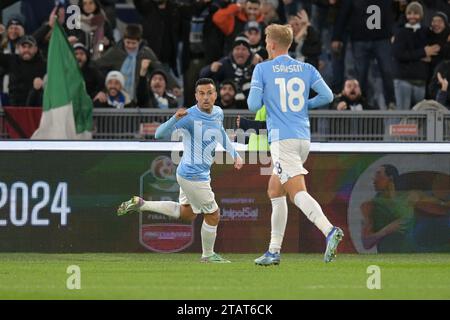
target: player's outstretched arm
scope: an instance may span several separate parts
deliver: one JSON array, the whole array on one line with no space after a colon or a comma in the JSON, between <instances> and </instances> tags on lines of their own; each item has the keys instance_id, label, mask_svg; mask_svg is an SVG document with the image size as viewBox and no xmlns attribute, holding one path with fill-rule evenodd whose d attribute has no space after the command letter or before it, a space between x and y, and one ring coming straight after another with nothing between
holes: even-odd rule
<instances>
[{"instance_id":1,"label":"player's outstretched arm","mask_svg":"<svg viewBox=\"0 0 450 320\"><path fill-rule=\"evenodd\" d=\"M333 101L334 97L332 91L323 79L320 79L313 84L312 88L317 94L317 96L313 98L308 100L308 108L311 109L317 108L324 107L328 105Z\"/></svg>"},{"instance_id":2,"label":"player's outstretched arm","mask_svg":"<svg viewBox=\"0 0 450 320\"><path fill-rule=\"evenodd\" d=\"M174 128L178 120L186 116L187 114L187 110L183 108L179 108L181 109L178 109L174 116L172 116L169 120L162 124L158 127L155 133L155 138L158 139L162 139L168 135Z\"/></svg>"},{"instance_id":3,"label":"player's outstretched arm","mask_svg":"<svg viewBox=\"0 0 450 320\"><path fill-rule=\"evenodd\" d=\"M262 108L263 104L263 92L262 90L258 88L252 87L250 90L249 96L247 100L248 108L250 111L255 112Z\"/></svg>"},{"instance_id":4,"label":"player's outstretched arm","mask_svg":"<svg viewBox=\"0 0 450 320\"><path fill-rule=\"evenodd\" d=\"M235 168L240 170L243 164L243 163L242 159L234 147L225 130L222 125L221 129L222 139L222 145L226 151L228 153L231 155L235 162Z\"/></svg>"}]
</instances>

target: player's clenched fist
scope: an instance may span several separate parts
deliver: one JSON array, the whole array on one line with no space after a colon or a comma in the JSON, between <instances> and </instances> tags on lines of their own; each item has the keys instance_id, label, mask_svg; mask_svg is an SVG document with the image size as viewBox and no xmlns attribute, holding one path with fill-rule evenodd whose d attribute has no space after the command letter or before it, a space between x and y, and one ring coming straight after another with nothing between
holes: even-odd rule
<instances>
[{"instance_id":1,"label":"player's clenched fist","mask_svg":"<svg viewBox=\"0 0 450 320\"><path fill-rule=\"evenodd\" d=\"M241 157L239 156L237 156L235 160L234 167L239 170L243 167L243 161Z\"/></svg>"},{"instance_id":2,"label":"player's clenched fist","mask_svg":"<svg viewBox=\"0 0 450 320\"><path fill-rule=\"evenodd\" d=\"M222 65L222 63L217 61L215 62L213 62L210 67L211 72L215 72L214 73L219 71L219 70Z\"/></svg>"},{"instance_id":3,"label":"player's clenched fist","mask_svg":"<svg viewBox=\"0 0 450 320\"><path fill-rule=\"evenodd\" d=\"M179 108L175 114L176 119L178 120L187 115L187 112L185 108L180 108L180 110Z\"/></svg>"},{"instance_id":4,"label":"player's clenched fist","mask_svg":"<svg viewBox=\"0 0 450 320\"><path fill-rule=\"evenodd\" d=\"M146 75L148 70L151 63L151 60L149 59L143 59L141 62L140 74L142 77Z\"/></svg>"}]
</instances>

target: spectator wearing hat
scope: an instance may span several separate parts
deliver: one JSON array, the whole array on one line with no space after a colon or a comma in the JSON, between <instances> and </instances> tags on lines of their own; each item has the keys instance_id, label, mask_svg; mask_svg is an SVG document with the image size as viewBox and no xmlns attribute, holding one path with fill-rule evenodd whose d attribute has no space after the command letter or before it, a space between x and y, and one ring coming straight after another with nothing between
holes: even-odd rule
<instances>
[{"instance_id":1,"label":"spectator wearing hat","mask_svg":"<svg viewBox=\"0 0 450 320\"><path fill-rule=\"evenodd\" d=\"M311 64L318 69L319 65L319 57L322 51L322 44L319 33L314 28L311 24L307 13L305 10L301 10L297 15L289 17L288 23L292 26L294 36L294 40L289 50L289 55L295 59Z\"/></svg>"},{"instance_id":2,"label":"spectator wearing hat","mask_svg":"<svg viewBox=\"0 0 450 320\"><path fill-rule=\"evenodd\" d=\"M236 83L237 87L236 101L240 102L242 101L246 101L249 93L252 74L254 69L253 58L249 41L245 35L239 35L233 43L232 52L227 56L203 68L200 74L200 78L212 78L219 84L226 79L231 79Z\"/></svg>"},{"instance_id":3,"label":"spectator wearing hat","mask_svg":"<svg viewBox=\"0 0 450 320\"><path fill-rule=\"evenodd\" d=\"M222 32L226 36L225 43L224 52L227 53L231 51L234 39L244 31L245 24L250 21L255 21L261 24L264 29L264 17L261 11L261 5L260 0L246 0L243 4L239 5L231 2L224 8L218 10L213 16L213 22Z\"/></svg>"},{"instance_id":4,"label":"spectator wearing hat","mask_svg":"<svg viewBox=\"0 0 450 320\"><path fill-rule=\"evenodd\" d=\"M268 55L263 39L262 34L262 30L261 25L255 21L251 21L246 24L245 29L245 35L248 39L250 44L250 49L254 57L258 59L256 62L258 63L267 59L268 59Z\"/></svg>"},{"instance_id":5,"label":"spectator wearing hat","mask_svg":"<svg viewBox=\"0 0 450 320\"><path fill-rule=\"evenodd\" d=\"M431 46L438 45L440 49L437 55L431 57L430 68L430 79L433 72L437 65L445 59L450 59L450 43L448 42L450 34L449 22L447 15L443 12L437 11L433 16L431 21L431 25L427 33L427 45Z\"/></svg>"},{"instance_id":6,"label":"spectator wearing hat","mask_svg":"<svg viewBox=\"0 0 450 320\"><path fill-rule=\"evenodd\" d=\"M110 48L101 58L95 61L96 65L105 73L112 70L120 70L125 78L125 90L129 93L132 100L136 101L136 89L138 85L140 68L143 60L150 60L150 64L148 70L150 73L157 69L161 69L164 68L153 51L142 42L142 30L140 25L130 24L126 27L123 40L115 46ZM180 88L174 78L168 75L168 89Z\"/></svg>"},{"instance_id":7,"label":"spectator wearing hat","mask_svg":"<svg viewBox=\"0 0 450 320\"><path fill-rule=\"evenodd\" d=\"M220 85L218 100L216 101L216 105L220 106L223 109L246 109L247 107L246 105L242 103L238 104L236 101L235 97L237 93L237 89L236 85L233 80L229 79L223 81Z\"/></svg>"},{"instance_id":8,"label":"spectator wearing hat","mask_svg":"<svg viewBox=\"0 0 450 320\"><path fill-rule=\"evenodd\" d=\"M38 89L43 86L43 78L46 73L46 64L45 62L39 53L36 40L31 36L27 35L22 37L21 37L18 43L18 54L8 54L0 53L0 67L4 69L9 76L9 104L12 106L25 106L28 95L33 86Z\"/></svg>"},{"instance_id":9,"label":"spectator wearing hat","mask_svg":"<svg viewBox=\"0 0 450 320\"><path fill-rule=\"evenodd\" d=\"M0 36L3 32L4 34L3 40L1 42L1 51L6 54L11 53L17 53L16 45L21 37L25 34L23 20L19 17L11 17L8 21L6 26L3 31L0 30ZM1 25L0 29L2 29Z\"/></svg>"},{"instance_id":10,"label":"spectator wearing hat","mask_svg":"<svg viewBox=\"0 0 450 320\"><path fill-rule=\"evenodd\" d=\"M406 13L407 23L402 27L398 29L395 35L392 48L394 61L393 66L393 71L396 101L397 101L397 108L401 110L410 110L413 105L421 101L425 98L426 82L428 80L429 66L432 57L438 54L440 49L439 45L427 46L426 32L425 28L422 28L421 23L423 16L423 9L421 4L417 2L412 2L407 6Z\"/></svg>"},{"instance_id":11,"label":"spectator wearing hat","mask_svg":"<svg viewBox=\"0 0 450 320\"><path fill-rule=\"evenodd\" d=\"M92 99L102 90L104 82L104 77L95 65L90 60L90 53L86 47L81 43L77 43L73 46L74 50L75 56L83 76L86 85L86 89L88 94Z\"/></svg>"},{"instance_id":12,"label":"spectator wearing hat","mask_svg":"<svg viewBox=\"0 0 450 320\"><path fill-rule=\"evenodd\" d=\"M124 89L125 77L118 71L112 71L108 73L105 82L105 92L98 93L94 100L94 108L114 108L118 109L129 108L133 108L134 104L131 100L129 95Z\"/></svg>"},{"instance_id":13,"label":"spectator wearing hat","mask_svg":"<svg viewBox=\"0 0 450 320\"><path fill-rule=\"evenodd\" d=\"M176 97L167 91L167 75L164 70L160 69L154 70L149 77L149 81L147 81L147 74L150 61L148 60L143 60L141 66L139 82L137 92L137 102L139 107L157 108L162 109L176 108L178 105Z\"/></svg>"}]
</instances>

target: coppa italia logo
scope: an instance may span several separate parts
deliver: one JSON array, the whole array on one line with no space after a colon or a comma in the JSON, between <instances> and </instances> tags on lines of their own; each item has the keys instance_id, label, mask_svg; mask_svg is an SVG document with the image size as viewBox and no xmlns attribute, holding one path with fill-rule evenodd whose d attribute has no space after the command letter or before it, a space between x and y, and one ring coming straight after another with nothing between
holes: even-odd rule
<instances>
[{"instance_id":1,"label":"coppa italia logo","mask_svg":"<svg viewBox=\"0 0 450 320\"><path fill-rule=\"evenodd\" d=\"M140 232L141 232L140 237L141 244L145 247L153 251L160 252L178 252L190 246L193 241L193 225L173 224L148 224L146 225L141 225Z\"/></svg>"},{"instance_id":2,"label":"coppa italia logo","mask_svg":"<svg viewBox=\"0 0 450 320\"><path fill-rule=\"evenodd\" d=\"M152 251L159 252L178 252L187 248L193 243L194 223L184 223L178 220L171 219L163 215L150 212L141 212L139 222L139 242L146 248ZM145 200L160 201L173 201L177 202L179 197L179 187L176 181L176 167L170 158L166 156L158 156L152 162L149 170L142 174L140 178L140 194Z\"/></svg>"}]
</instances>

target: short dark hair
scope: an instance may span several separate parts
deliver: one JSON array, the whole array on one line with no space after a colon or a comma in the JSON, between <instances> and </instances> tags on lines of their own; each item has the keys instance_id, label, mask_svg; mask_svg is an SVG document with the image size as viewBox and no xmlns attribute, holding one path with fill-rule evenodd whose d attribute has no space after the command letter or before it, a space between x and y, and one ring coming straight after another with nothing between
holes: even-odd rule
<instances>
[{"instance_id":1,"label":"short dark hair","mask_svg":"<svg viewBox=\"0 0 450 320\"><path fill-rule=\"evenodd\" d=\"M383 169L384 167L385 175L391 179L392 179L394 186L397 190L398 184L399 174L398 170L395 166L388 164L382 165Z\"/></svg>"},{"instance_id":2,"label":"short dark hair","mask_svg":"<svg viewBox=\"0 0 450 320\"><path fill-rule=\"evenodd\" d=\"M220 85L220 88L224 87L226 85L230 85L233 89L235 92L236 94L237 92L237 86L235 82L231 79L227 79L223 81L222 81Z\"/></svg>"},{"instance_id":3,"label":"short dark hair","mask_svg":"<svg viewBox=\"0 0 450 320\"><path fill-rule=\"evenodd\" d=\"M126 28L124 34L124 39L130 39L140 41L142 38L142 29L141 25L137 24L128 24Z\"/></svg>"},{"instance_id":4,"label":"short dark hair","mask_svg":"<svg viewBox=\"0 0 450 320\"><path fill-rule=\"evenodd\" d=\"M256 4L261 4L261 1L259 0L249 0L245 1L248 2Z\"/></svg>"},{"instance_id":5,"label":"short dark hair","mask_svg":"<svg viewBox=\"0 0 450 320\"><path fill-rule=\"evenodd\" d=\"M100 14L102 10L102 6L99 0L94 0L94 1L96 8L94 12L92 13L95 15ZM79 0L78 3L78 5L80 9L83 14L87 14L86 13L83 8L83 0Z\"/></svg>"},{"instance_id":6,"label":"short dark hair","mask_svg":"<svg viewBox=\"0 0 450 320\"><path fill-rule=\"evenodd\" d=\"M195 90L197 90L197 87L201 85L203 85L212 84L216 89L216 85L213 79L209 78L201 78L197 80L195 84Z\"/></svg>"}]
</instances>

